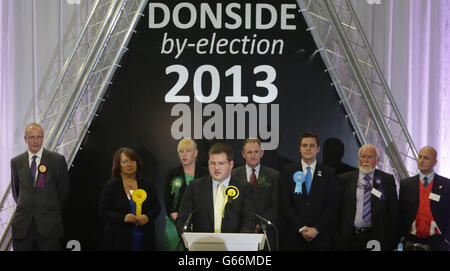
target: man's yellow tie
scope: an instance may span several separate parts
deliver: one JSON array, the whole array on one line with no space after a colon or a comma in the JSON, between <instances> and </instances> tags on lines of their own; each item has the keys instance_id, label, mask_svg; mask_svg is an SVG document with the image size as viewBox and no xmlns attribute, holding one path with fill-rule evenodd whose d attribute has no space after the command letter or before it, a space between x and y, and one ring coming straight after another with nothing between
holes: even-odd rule
<instances>
[{"instance_id":1,"label":"man's yellow tie","mask_svg":"<svg viewBox=\"0 0 450 271\"><path fill-rule=\"evenodd\" d=\"M221 228L223 213L224 195L223 188L223 184L219 183L217 187L215 200L214 207L214 231L215 233L219 233L221 232Z\"/></svg>"}]
</instances>

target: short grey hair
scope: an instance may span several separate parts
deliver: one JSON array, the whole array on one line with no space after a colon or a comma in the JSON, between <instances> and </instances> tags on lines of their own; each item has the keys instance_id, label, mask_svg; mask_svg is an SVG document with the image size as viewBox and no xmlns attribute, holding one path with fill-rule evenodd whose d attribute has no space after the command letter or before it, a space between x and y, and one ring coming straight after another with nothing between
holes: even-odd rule
<instances>
[{"instance_id":1,"label":"short grey hair","mask_svg":"<svg viewBox=\"0 0 450 271\"><path fill-rule=\"evenodd\" d=\"M370 144L365 144L359 148L358 155L358 157L360 157L360 153L362 149L367 148L374 148L376 153L376 156L379 157L378 151L376 147L377 146L373 146L375 145L368 143Z\"/></svg>"}]
</instances>

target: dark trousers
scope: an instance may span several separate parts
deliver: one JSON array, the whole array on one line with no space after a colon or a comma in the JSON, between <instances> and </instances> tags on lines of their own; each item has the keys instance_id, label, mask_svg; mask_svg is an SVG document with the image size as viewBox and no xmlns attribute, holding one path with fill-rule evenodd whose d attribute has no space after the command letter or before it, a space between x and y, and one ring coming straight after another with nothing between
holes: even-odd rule
<instances>
[{"instance_id":1,"label":"dark trousers","mask_svg":"<svg viewBox=\"0 0 450 271\"><path fill-rule=\"evenodd\" d=\"M372 235L370 230L368 230L361 232L356 232L356 229L354 229L351 243L350 250L355 251L364 251L369 250L367 247L367 243L371 240Z\"/></svg>"},{"instance_id":2,"label":"dark trousers","mask_svg":"<svg viewBox=\"0 0 450 271\"><path fill-rule=\"evenodd\" d=\"M42 237L39 233L36 227L34 220L33 220L27 233L24 238L17 239L13 237L13 247L14 251L56 251L62 249L60 239L47 239Z\"/></svg>"}]
</instances>

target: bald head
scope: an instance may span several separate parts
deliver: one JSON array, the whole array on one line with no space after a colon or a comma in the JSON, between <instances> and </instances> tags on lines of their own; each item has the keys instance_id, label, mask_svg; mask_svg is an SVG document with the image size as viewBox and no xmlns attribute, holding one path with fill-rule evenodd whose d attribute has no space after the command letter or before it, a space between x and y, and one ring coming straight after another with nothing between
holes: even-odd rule
<instances>
[{"instance_id":1,"label":"bald head","mask_svg":"<svg viewBox=\"0 0 450 271\"><path fill-rule=\"evenodd\" d=\"M437 163L437 152L433 147L429 146L424 146L419 152L418 158L417 161L418 165L418 169L424 174L427 175L431 174L434 170L434 168Z\"/></svg>"},{"instance_id":2,"label":"bald head","mask_svg":"<svg viewBox=\"0 0 450 271\"><path fill-rule=\"evenodd\" d=\"M25 134L24 139L28 146L28 150L33 153L37 153L41 148L43 143L44 135L44 131L41 125L40 125L36 123L30 123L25 129Z\"/></svg>"}]
</instances>

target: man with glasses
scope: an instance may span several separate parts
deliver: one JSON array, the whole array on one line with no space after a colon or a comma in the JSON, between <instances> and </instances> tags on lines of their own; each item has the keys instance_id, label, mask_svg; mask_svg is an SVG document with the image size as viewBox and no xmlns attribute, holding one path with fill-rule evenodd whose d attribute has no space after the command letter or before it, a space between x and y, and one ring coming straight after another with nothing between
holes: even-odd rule
<instances>
[{"instance_id":1,"label":"man with glasses","mask_svg":"<svg viewBox=\"0 0 450 271\"><path fill-rule=\"evenodd\" d=\"M232 169L234 165L233 154L233 150L229 145L222 143L217 143L211 147L208 153L209 157L208 163L209 171L209 176L207 176L193 180L186 190L184 194L180 205L178 218L176 219L177 229L180 234L186 230L184 226L188 225L187 229L192 229L195 232L211 232L222 233L245 232L249 233L254 231L255 226L251 214L245 201L246 196L243 187L243 181L235 178L231 178ZM191 220L187 220L191 214Z\"/></svg>"},{"instance_id":2,"label":"man with glasses","mask_svg":"<svg viewBox=\"0 0 450 271\"><path fill-rule=\"evenodd\" d=\"M16 210L12 220L12 231L13 247L15 251L40 250L59 250L62 248L60 242L64 231L61 214L68 196L69 188L69 178L67 166L64 156L47 150L42 147L44 138L44 132L42 127L36 123L31 123L26 127L24 139L28 147L27 151L15 157L11 161L11 171L12 193L13 197L17 204Z\"/></svg>"}]
</instances>

